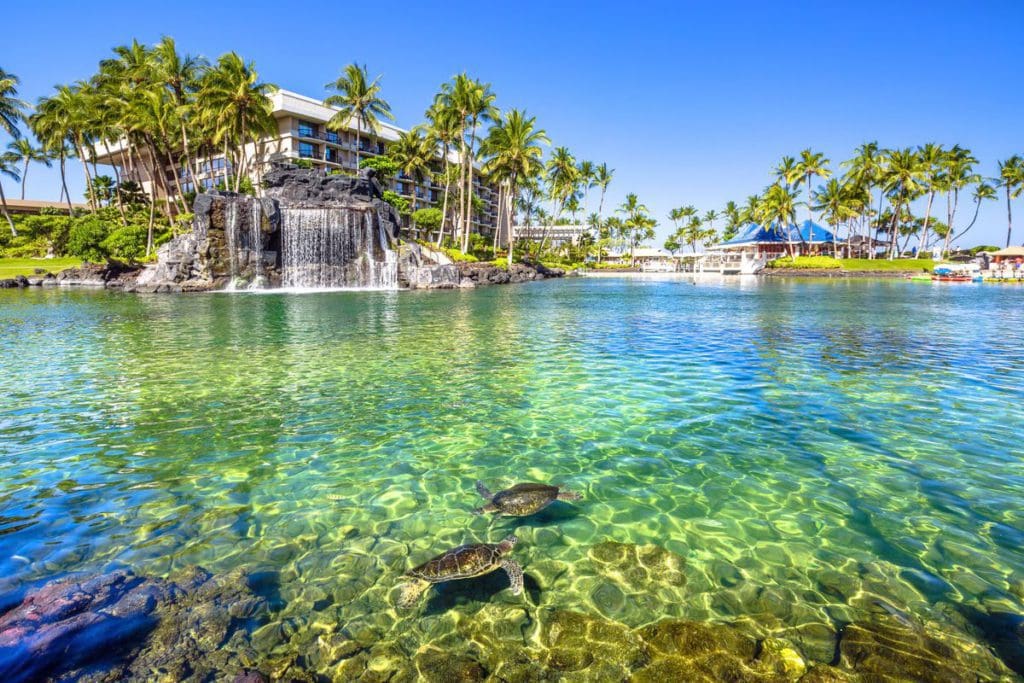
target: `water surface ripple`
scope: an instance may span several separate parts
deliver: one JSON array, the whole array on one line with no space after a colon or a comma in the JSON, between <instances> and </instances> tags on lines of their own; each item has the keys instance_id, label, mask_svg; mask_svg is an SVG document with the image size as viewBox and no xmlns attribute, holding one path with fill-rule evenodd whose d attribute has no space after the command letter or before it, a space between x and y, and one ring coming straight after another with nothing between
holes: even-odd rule
<instances>
[{"instance_id":1,"label":"water surface ripple","mask_svg":"<svg viewBox=\"0 0 1024 683\"><path fill-rule=\"evenodd\" d=\"M59 572L127 567L157 576L194 563L219 572L240 566L278 571L281 585L274 618L301 630L331 624L424 643L443 636L488 601L515 603L498 581L484 597L443 587L416 617L392 608L398 574L447 546L514 533L540 618L554 608L600 614L635 627L669 617L749 622L763 633L788 636L858 621L881 600L931 628L969 629L957 606L993 613L1024 614L1024 471L1019 440L1024 417L1024 290L977 286L917 286L904 282L747 281L706 282L585 279L456 292L391 292L260 295L136 296L80 291L0 292L0 593ZM558 504L536 518L513 520L475 517L477 478L496 488L522 480L560 482L585 494L579 505ZM593 549L605 541L657 545L685 560L685 581L644 583L609 573ZM829 661L828 649L797 639L807 657Z\"/></svg>"}]
</instances>

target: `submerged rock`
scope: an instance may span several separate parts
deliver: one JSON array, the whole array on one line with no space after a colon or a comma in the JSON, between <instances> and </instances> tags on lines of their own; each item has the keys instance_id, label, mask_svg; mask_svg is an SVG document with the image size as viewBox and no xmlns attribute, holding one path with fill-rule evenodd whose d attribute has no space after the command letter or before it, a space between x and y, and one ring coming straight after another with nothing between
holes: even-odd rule
<instances>
[{"instance_id":1,"label":"submerged rock","mask_svg":"<svg viewBox=\"0 0 1024 683\"><path fill-rule=\"evenodd\" d=\"M0 681L24 681L53 677L90 681L149 680L155 676L178 680L205 680L245 674L252 676L257 655L248 642L246 618L235 618L233 614L256 615L265 612L263 599L253 595L241 571L214 578L202 569L194 568L169 580L143 578L124 570L98 576L61 578L26 592L20 602L0 617Z\"/></svg>"}]
</instances>

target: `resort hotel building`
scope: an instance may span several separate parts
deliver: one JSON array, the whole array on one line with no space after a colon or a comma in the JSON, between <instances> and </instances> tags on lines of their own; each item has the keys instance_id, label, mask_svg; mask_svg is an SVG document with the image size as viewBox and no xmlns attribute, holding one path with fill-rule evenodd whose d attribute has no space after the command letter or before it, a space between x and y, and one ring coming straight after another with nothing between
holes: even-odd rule
<instances>
[{"instance_id":1,"label":"resort hotel building","mask_svg":"<svg viewBox=\"0 0 1024 683\"><path fill-rule=\"evenodd\" d=\"M254 185L268 165L275 162L288 163L304 160L315 168L352 174L357 172L356 131L353 120L350 130L328 131L326 123L337 113L337 109L326 105L320 100L285 90L278 90L269 96L272 103L272 113L277 123L277 134L246 145L245 156L251 160L247 172ZM145 150L127 147L127 142L123 140L98 151L96 163L119 166L123 179L137 181L145 191L155 198L174 197L180 191L185 193L213 190L224 180L225 164L231 164L223 152L198 159L194 186L191 173L183 165L165 166L166 184L147 177L148 164L132 163L130 156L148 154ZM442 208L443 190L431 177L420 183L400 173L381 184L408 199L411 210L430 207ZM482 200L473 216L474 231L491 236L498 225L497 189L475 174L474 195ZM362 129L359 145L361 159L386 154L389 147L405 130L381 121L377 131ZM443 161L439 150L434 169L438 173L443 170ZM454 199L449 197L449 211L453 210ZM449 160L457 164L454 152ZM402 219L408 225L408 216Z\"/></svg>"}]
</instances>

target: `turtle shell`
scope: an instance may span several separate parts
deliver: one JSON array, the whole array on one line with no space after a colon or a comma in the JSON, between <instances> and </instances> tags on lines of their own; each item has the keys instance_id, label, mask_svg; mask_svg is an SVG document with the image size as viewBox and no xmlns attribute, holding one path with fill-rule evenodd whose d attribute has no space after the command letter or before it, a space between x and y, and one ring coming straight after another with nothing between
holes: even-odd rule
<instances>
[{"instance_id":1,"label":"turtle shell","mask_svg":"<svg viewBox=\"0 0 1024 683\"><path fill-rule=\"evenodd\" d=\"M434 583L452 580L470 578L486 574L497 569L501 566L502 551L498 544L467 544L450 550L408 571L408 575Z\"/></svg>"},{"instance_id":2,"label":"turtle shell","mask_svg":"<svg viewBox=\"0 0 1024 683\"><path fill-rule=\"evenodd\" d=\"M531 514L545 507L556 500L559 493L559 487L534 483L521 483L500 492L495 495L492 502L501 512L519 516Z\"/></svg>"}]
</instances>

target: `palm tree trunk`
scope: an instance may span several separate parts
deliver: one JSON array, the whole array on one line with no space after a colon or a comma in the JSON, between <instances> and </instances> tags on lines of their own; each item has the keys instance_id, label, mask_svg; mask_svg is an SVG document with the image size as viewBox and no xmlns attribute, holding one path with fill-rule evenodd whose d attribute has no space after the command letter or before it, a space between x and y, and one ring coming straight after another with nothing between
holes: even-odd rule
<instances>
[{"instance_id":1,"label":"palm tree trunk","mask_svg":"<svg viewBox=\"0 0 1024 683\"><path fill-rule=\"evenodd\" d=\"M151 254L153 246L153 241L155 217L155 207L156 201L154 197L151 197L150 206L147 235L147 242L145 256L148 258Z\"/></svg>"},{"instance_id":2,"label":"palm tree trunk","mask_svg":"<svg viewBox=\"0 0 1024 683\"><path fill-rule=\"evenodd\" d=\"M127 226L127 220L121 197L120 188L121 181L120 172L116 164L111 164L115 175L115 187L114 192L116 204L120 214L124 226ZM105 138L104 137L103 144L108 158L112 157L110 149Z\"/></svg>"},{"instance_id":3,"label":"palm tree trunk","mask_svg":"<svg viewBox=\"0 0 1024 683\"><path fill-rule=\"evenodd\" d=\"M448 158L449 149L447 143L443 146L444 158L444 163L445 185L442 208L442 218L437 239L437 247L440 249L444 233L446 221L450 187L450 164Z\"/></svg>"},{"instance_id":4,"label":"palm tree trunk","mask_svg":"<svg viewBox=\"0 0 1024 683\"><path fill-rule=\"evenodd\" d=\"M63 193L68 205L69 217L73 217L73 208L66 182L66 157L62 148L59 158L60 174L61 178L62 190Z\"/></svg>"},{"instance_id":5,"label":"palm tree trunk","mask_svg":"<svg viewBox=\"0 0 1024 683\"><path fill-rule=\"evenodd\" d=\"M515 188L517 179L514 173L509 182L509 196L507 204L505 208L508 233L508 248L507 261L509 268L512 265L515 239L513 220L514 221Z\"/></svg>"},{"instance_id":6,"label":"palm tree trunk","mask_svg":"<svg viewBox=\"0 0 1024 683\"><path fill-rule=\"evenodd\" d=\"M88 168L88 162L85 157L84 150L76 137L75 142L75 147L81 161L86 182L86 189L87 199L91 210L95 213L97 208L94 200L94 196L90 174Z\"/></svg>"},{"instance_id":7,"label":"palm tree trunk","mask_svg":"<svg viewBox=\"0 0 1024 683\"><path fill-rule=\"evenodd\" d=\"M922 229L922 233L919 242L918 253L920 254L924 249L927 242L928 229L929 225L930 213L935 194L934 190L929 193L929 199L926 208L926 212Z\"/></svg>"},{"instance_id":8,"label":"palm tree trunk","mask_svg":"<svg viewBox=\"0 0 1024 683\"><path fill-rule=\"evenodd\" d=\"M358 117L357 120L356 143L356 169L357 175L360 169L361 155L361 117Z\"/></svg>"},{"instance_id":9,"label":"palm tree trunk","mask_svg":"<svg viewBox=\"0 0 1024 683\"><path fill-rule=\"evenodd\" d=\"M473 174L473 150L475 145L476 119L474 118L472 125L468 160L467 158L468 174L465 220L466 228L463 235L463 253L467 253L469 244L469 236L472 229L472 222Z\"/></svg>"},{"instance_id":10,"label":"palm tree trunk","mask_svg":"<svg viewBox=\"0 0 1024 683\"><path fill-rule=\"evenodd\" d=\"M230 191L230 182L229 165L228 146L227 137L225 136L223 145L224 165L224 191Z\"/></svg>"},{"instance_id":11,"label":"palm tree trunk","mask_svg":"<svg viewBox=\"0 0 1024 683\"><path fill-rule=\"evenodd\" d=\"M6 198L3 191L2 184L0 182L0 207L2 207L3 213L9 225L13 237L17 237L18 234L15 225L7 207Z\"/></svg>"},{"instance_id":12,"label":"palm tree trunk","mask_svg":"<svg viewBox=\"0 0 1024 683\"><path fill-rule=\"evenodd\" d=\"M1007 182L1006 189L1006 198L1008 222L1008 228L1006 244L1007 249L1010 246L1012 237L1012 217L1011 202L1009 181Z\"/></svg>"},{"instance_id":13,"label":"palm tree trunk","mask_svg":"<svg viewBox=\"0 0 1024 683\"><path fill-rule=\"evenodd\" d=\"M189 141L186 126L182 117L180 124L183 140L183 147L185 158L185 164L194 189L198 191L197 175L196 170L194 167L189 147Z\"/></svg>"},{"instance_id":14,"label":"palm tree trunk","mask_svg":"<svg viewBox=\"0 0 1024 683\"><path fill-rule=\"evenodd\" d=\"M25 156L23 171L21 181L21 200L25 200L25 192L27 176L27 172L29 167L29 158Z\"/></svg>"},{"instance_id":15,"label":"palm tree trunk","mask_svg":"<svg viewBox=\"0 0 1024 683\"><path fill-rule=\"evenodd\" d=\"M460 190L457 228L453 230L453 239L460 247L462 243L461 234L463 229L465 200L466 194L466 171L467 155L465 137L465 124L460 127L460 153L459 157L460 171L459 185Z\"/></svg>"}]
</instances>

